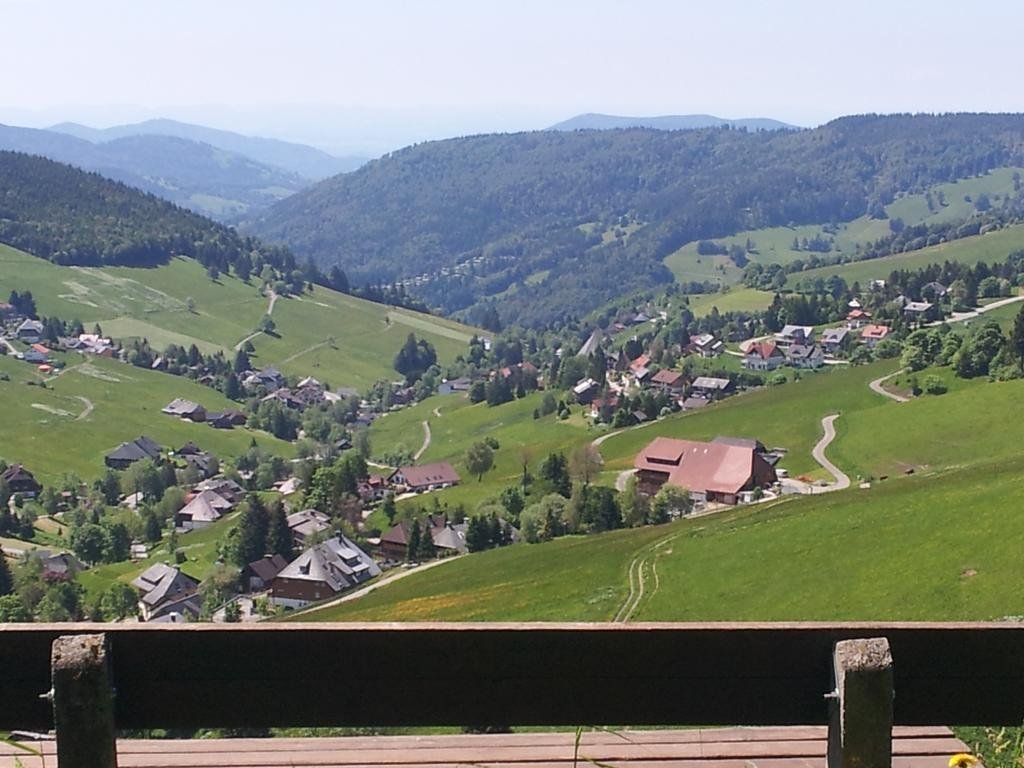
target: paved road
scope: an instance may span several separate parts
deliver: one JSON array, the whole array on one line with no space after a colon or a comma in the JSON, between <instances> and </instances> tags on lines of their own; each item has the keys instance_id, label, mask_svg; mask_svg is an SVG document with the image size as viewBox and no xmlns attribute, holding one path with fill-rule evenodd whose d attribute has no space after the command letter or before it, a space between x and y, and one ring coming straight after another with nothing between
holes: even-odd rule
<instances>
[{"instance_id":1,"label":"paved road","mask_svg":"<svg viewBox=\"0 0 1024 768\"><path fill-rule=\"evenodd\" d=\"M835 478L835 482L823 487L813 487L812 493L842 490L850 487L851 482L849 477L844 473L825 456L825 450L832 443L836 436L834 425L835 420L839 417L838 413L823 418L821 422L824 432L822 439L812 449L812 457Z\"/></svg>"},{"instance_id":2,"label":"paved road","mask_svg":"<svg viewBox=\"0 0 1024 768\"><path fill-rule=\"evenodd\" d=\"M876 393L893 400L897 402L908 402L910 398L888 391L882 386L885 381L896 376L906 369L900 369L892 373L874 380L869 383L869 388Z\"/></svg>"},{"instance_id":3,"label":"paved road","mask_svg":"<svg viewBox=\"0 0 1024 768\"><path fill-rule=\"evenodd\" d=\"M990 311L1018 302L1024 301L1024 295L997 300L989 304L972 311L959 313L954 312L950 317L942 320L935 321L925 324L928 327L934 327L947 323L952 324L958 322L970 320L980 316Z\"/></svg>"}]
</instances>

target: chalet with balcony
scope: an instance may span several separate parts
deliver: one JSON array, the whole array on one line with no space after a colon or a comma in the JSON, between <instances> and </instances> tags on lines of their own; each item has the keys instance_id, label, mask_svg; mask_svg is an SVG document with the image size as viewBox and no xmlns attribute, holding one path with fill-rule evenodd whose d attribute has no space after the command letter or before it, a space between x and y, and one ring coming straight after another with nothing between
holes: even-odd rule
<instances>
[{"instance_id":1,"label":"chalet with balcony","mask_svg":"<svg viewBox=\"0 0 1024 768\"><path fill-rule=\"evenodd\" d=\"M317 601L333 597L380 574L380 568L367 554L348 538L340 534L338 536L313 546L306 550L277 574L271 584L271 603L288 608L300 608Z\"/></svg>"},{"instance_id":2,"label":"chalet with balcony","mask_svg":"<svg viewBox=\"0 0 1024 768\"><path fill-rule=\"evenodd\" d=\"M785 361L785 354L775 341L769 340L752 343L748 345L741 363L743 368L760 371L772 371L781 366Z\"/></svg>"}]
</instances>

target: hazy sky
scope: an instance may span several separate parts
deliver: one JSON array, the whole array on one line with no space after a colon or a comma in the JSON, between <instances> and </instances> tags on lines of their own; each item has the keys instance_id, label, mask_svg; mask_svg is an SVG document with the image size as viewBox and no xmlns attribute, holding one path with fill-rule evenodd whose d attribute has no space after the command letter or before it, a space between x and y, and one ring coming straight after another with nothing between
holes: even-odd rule
<instances>
[{"instance_id":1,"label":"hazy sky","mask_svg":"<svg viewBox=\"0 0 1024 768\"><path fill-rule=\"evenodd\" d=\"M839 3L826 0L759 0L755 2L671 0L507 0L504 4L482 0L360 0L281 0L0 0L0 122L41 126L67 119L102 125L161 115L311 142L338 150L375 147L379 151L416 140L462 133L541 127L583 111L629 114L710 113L725 117L766 116L810 126L839 115L870 111L1024 111L1024 90L1018 85L1018 43L1024 24L1024 3L1000 0L981 4L878 0Z\"/></svg>"}]
</instances>

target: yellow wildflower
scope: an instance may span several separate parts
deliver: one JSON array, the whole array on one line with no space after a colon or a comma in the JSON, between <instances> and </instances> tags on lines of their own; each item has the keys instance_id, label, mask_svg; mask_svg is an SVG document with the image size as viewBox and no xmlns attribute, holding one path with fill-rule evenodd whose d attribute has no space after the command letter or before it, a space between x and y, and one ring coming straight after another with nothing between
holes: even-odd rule
<instances>
[{"instance_id":1,"label":"yellow wildflower","mask_svg":"<svg viewBox=\"0 0 1024 768\"><path fill-rule=\"evenodd\" d=\"M978 758L971 754L967 753L959 753L954 755L949 759L948 764L949 768L974 768L979 762Z\"/></svg>"}]
</instances>

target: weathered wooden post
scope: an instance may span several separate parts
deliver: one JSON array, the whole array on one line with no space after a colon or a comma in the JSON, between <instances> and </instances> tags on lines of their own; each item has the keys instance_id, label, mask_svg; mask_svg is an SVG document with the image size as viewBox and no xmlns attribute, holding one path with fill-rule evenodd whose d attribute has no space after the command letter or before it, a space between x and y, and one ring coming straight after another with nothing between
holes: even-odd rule
<instances>
[{"instance_id":1,"label":"weathered wooden post","mask_svg":"<svg viewBox=\"0 0 1024 768\"><path fill-rule=\"evenodd\" d=\"M893 663L889 643L886 638L872 638L840 641L836 643L833 656L835 688L830 697L830 717L828 739L828 768L890 768L892 763L893 689Z\"/></svg>"},{"instance_id":2,"label":"weathered wooden post","mask_svg":"<svg viewBox=\"0 0 1024 768\"><path fill-rule=\"evenodd\" d=\"M113 693L105 634L84 634L59 637L53 642L51 655L52 695L58 759L61 768L117 768Z\"/></svg>"}]
</instances>

